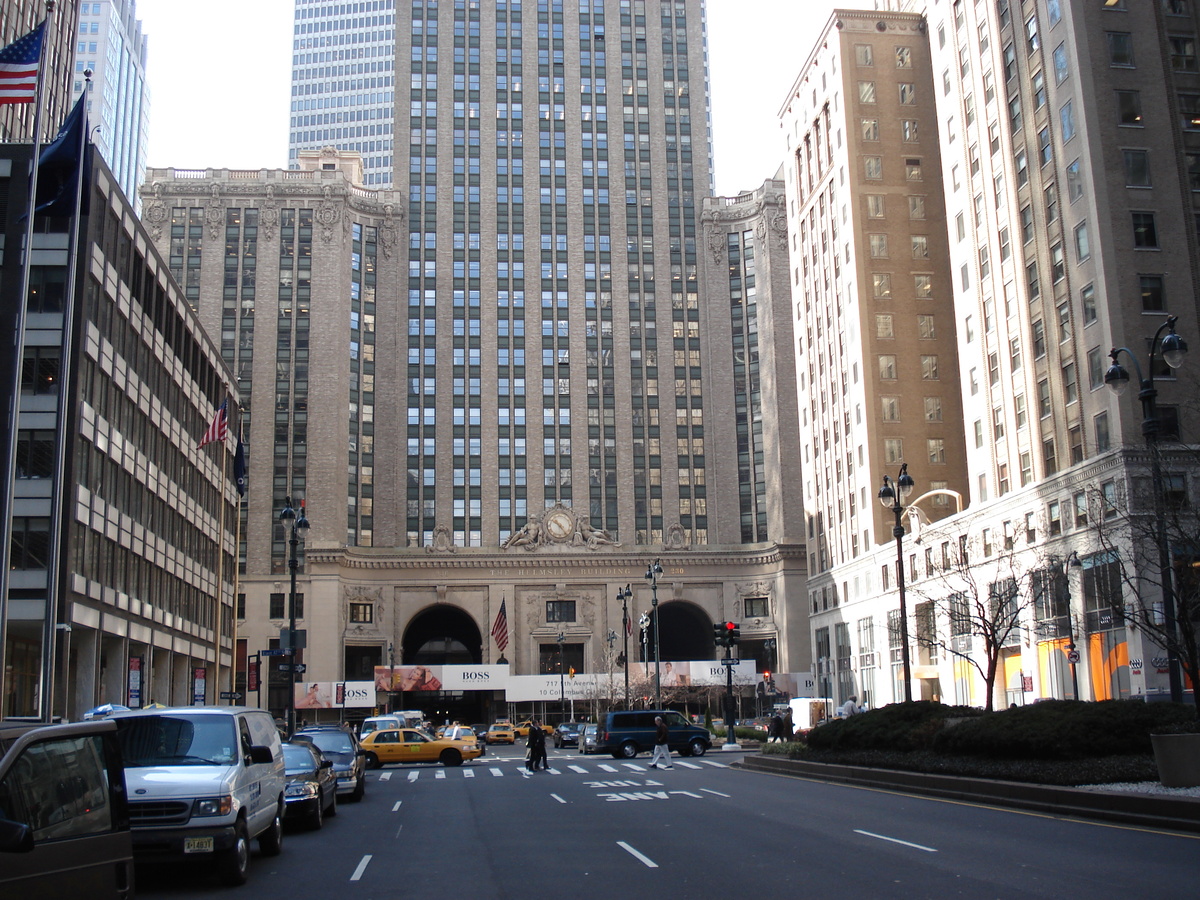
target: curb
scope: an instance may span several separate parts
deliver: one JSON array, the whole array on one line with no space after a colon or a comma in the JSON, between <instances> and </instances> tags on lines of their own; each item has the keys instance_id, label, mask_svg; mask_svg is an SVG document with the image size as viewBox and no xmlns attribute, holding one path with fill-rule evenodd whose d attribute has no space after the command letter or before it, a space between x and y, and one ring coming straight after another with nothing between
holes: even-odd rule
<instances>
[{"instance_id":1,"label":"curb","mask_svg":"<svg viewBox=\"0 0 1200 900\"><path fill-rule=\"evenodd\" d=\"M860 767L758 756L753 756L731 765L747 770L810 780L894 790L920 795L1049 813L1062 816L1100 820L1151 828L1200 833L1200 799L1182 798L1150 794L1085 789Z\"/></svg>"}]
</instances>

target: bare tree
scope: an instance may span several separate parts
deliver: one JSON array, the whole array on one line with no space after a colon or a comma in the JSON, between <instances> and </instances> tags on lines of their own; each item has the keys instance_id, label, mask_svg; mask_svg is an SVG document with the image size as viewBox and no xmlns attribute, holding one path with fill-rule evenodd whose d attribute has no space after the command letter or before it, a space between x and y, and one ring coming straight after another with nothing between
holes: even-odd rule
<instances>
[{"instance_id":1,"label":"bare tree","mask_svg":"<svg viewBox=\"0 0 1200 900\"><path fill-rule=\"evenodd\" d=\"M963 540L955 548L943 543L943 557L936 561L931 575L908 589L925 602L915 605L916 625L915 637L917 645L967 662L979 675L985 684L985 710L993 710L1001 660L1006 650L1022 641L1022 625L1031 620L1036 601L1031 571L1038 568L1040 560L1033 559L1029 550L1017 551L1013 539L1005 537L995 544L986 536L970 542Z\"/></svg>"},{"instance_id":2,"label":"bare tree","mask_svg":"<svg viewBox=\"0 0 1200 900\"><path fill-rule=\"evenodd\" d=\"M1175 444L1160 444L1126 452L1132 471L1147 474L1134 476L1128 485L1110 483L1091 492L1088 517L1102 558L1086 571L1094 572L1085 588L1089 595L1090 617L1113 617L1101 624L1120 624L1140 631L1162 653L1164 661L1174 658L1195 689L1200 683L1200 510L1189 488L1189 474L1194 481L1200 469L1200 448ZM1157 465L1161 482L1161 496L1155 501L1154 459L1149 454L1158 454ZM1200 690L1193 690L1193 700L1200 717ZM1169 614L1163 587L1169 591L1173 615ZM1165 547L1167 566L1162 565L1162 552Z\"/></svg>"}]
</instances>

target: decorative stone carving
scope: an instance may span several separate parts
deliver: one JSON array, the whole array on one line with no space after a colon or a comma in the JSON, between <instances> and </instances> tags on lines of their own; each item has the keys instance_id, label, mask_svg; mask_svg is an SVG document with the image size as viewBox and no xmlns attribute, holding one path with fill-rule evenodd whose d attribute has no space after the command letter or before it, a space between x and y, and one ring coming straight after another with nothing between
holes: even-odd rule
<instances>
[{"instance_id":1,"label":"decorative stone carving","mask_svg":"<svg viewBox=\"0 0 1200 900\"><path fill-rule=\"evenodd\" d=\"M668 529L663 545L665 550L689 550L691 545L687 543L686 533L681 524L677 523L673 523Z\"/></svg>"},{"instance_id":2,"label":"decorative stone carving","mask_svg":"<svg viewBox=\"0 0 1200 900\"><path fill-rule=\"evenodd\" d=\"M543 542L543 536L541 522L539 516L532 516L524 526L512 534L502 543L501 548L505 550L518 547L530 552L536 550Z\"/></svg>"},{"instance_id":3,"label":"decorative stone carving","mask_svg":"<svg viewBox=\"0 0 1200 900\"><path fill-rule=\"evenodd\" d=\"M449 527L443 524L439 524L434 528L433 543L425 548L428 553L439 552L447 552L452 553L457 552L457 547L453 542L452 533Z\"/></svg>"},{"instance_id":4,"label":"decorative stone carving","mask_svg":"<svg viewBox=\"0 0 1200 900\"><path fill-rule=\"evenodd\" d=\"M591 526L587 517L577 515L572 508L557 504L543 515L531 517L527 524L513 534L501 545L501 549L520 547L530 553L540 547L552 546L582 548L595 551L603 547L618 548L623 546L606 531Z\"/></svg>"},{"instance_id":5,"label":"decorative stone carving","mask_svg":"<svg viewBox=\"0 0 1200 900\"><path fill-rule=\"evenodd\" d=\"M709 249L715 264L719 264L724 258L726 247L726 235L722 232L711 232L709 238Z\"/></svg>"},{"instance_id":6,"label":"decorative stone carving","mask_svg":"<svg viewBox=\"0 0 1200 900\"><path fill-rule=\"evenodd\" d=\"M333 238L334 226L338 223L340 216L338 208L330 200L327 195L315 212L315 220L321 228L322 241L329 244ZM328 185L324 190L329 191Z\"/></svg>"},{"instance_id":7,"label":"decorative stone carving","mask_svg":"<svg viewBox=\"0 0 1200 900\"><path fill-rule=\"evenodd\" d=\"M279 208L274 205L262 205L259 212L259 232L260 238L266 241L273 241L279 222ZM268 198L273 196L273 186L268 185Z\"/></svg>"},{"instance_id":8,"label":"decorative stone carving","mask_svg":"<svg viewBox=\"0 0 1200 900\"><path fill-rule=\"evenodd\" d=\"M152 240L156 243L160 240L163 226L170 217L167 208L160 200L156 199L148 204L144 211L143 219Z\"/></svg>"},{"instance_id":9,"label":"decorative stone carving","mask_svg":"<svg viewBox=\"0 0 1200 900\"><path fill-rule=\"evenodd\" d=\"M211 195L206 205L205 212L205 219L208 229L210 239L216 240L221 237L225 220L226 208L220 197L220 186L214 182L210 188Z\"/></svg>"}]
</instances>

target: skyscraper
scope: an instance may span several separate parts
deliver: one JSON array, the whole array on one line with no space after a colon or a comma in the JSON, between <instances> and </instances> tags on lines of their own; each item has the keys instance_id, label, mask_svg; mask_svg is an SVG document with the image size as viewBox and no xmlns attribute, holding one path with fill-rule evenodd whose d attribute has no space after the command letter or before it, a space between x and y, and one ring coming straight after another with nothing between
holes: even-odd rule
<instances>
[{"instance_id":1,"label":"skyscraper","mask_svg":"<svg viewBox=\"0 0 1200 900\"><path fill-rule=\"evenodd\" d=\"M77 99L84 87L83 71L93 70L89 117L94 129L93 141L116 177L123 192L134 202L145 171L150 102L146 82L146 63L147 43L136 15L136 0L91 0L80 4L79 26L75 46L75 60L72 100Z\"/></svg>"},{"instance_id":2,"label":"skyscraper","mask_svg":"<svg viewBox=\"0 0 1200 900\"><path fill-rule=\"evenodd\" d=\"M592 674L613 665L625 605L634 621L658 603L661 659L702 660L714 657L711 623L723 618L744 620L742 657L804 670L806 658L797 463L791 434L763 411L774 400L794 406L781 185L769 181L760 191L703 205L711 188L703 4L696 0L654 4L639 0L425 1L394 11L364 9L355 36L395 25L395 75L408 87L397 100L395 190L364 190L358 153L327 147L298 152L293 173L151 171L143 198L186 294L215 333L245 395L250 455L244 573L246 651L262 648L287 617L287 534L275 518L287 497L305 497L312 529L300 584L309 679L367 678L383 664L507 663L486 638L503 602L508 614L512 674L525 677L563 664ZM500 697L451 699L466 716ZM318 37L320 9L297 20ZM642 577L658 558L663 568L655 584ZM277 679L272 705L287 691Z\"/></svg>"}]
</instances>

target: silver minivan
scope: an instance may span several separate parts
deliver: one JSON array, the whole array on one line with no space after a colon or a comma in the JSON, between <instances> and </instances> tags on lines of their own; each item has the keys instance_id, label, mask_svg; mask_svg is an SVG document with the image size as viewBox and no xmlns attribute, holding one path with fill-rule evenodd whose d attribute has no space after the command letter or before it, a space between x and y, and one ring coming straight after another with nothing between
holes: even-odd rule
<instances>
[{"instance_id":1,"label":"silver minivan","mask_svg":"<svg viewBox=\"0 0 1200 900\"><path fill-rule=\"evenodd\" d=\"M224 884L244 884L248 873L251 840L257 838L262 855L272 857L281 851L286 776L281 741L273 719L265 710L236 707L180 707L115 713L127 784L135 857L140 861L211 861Z\"/></svg>"}]
</instances>

